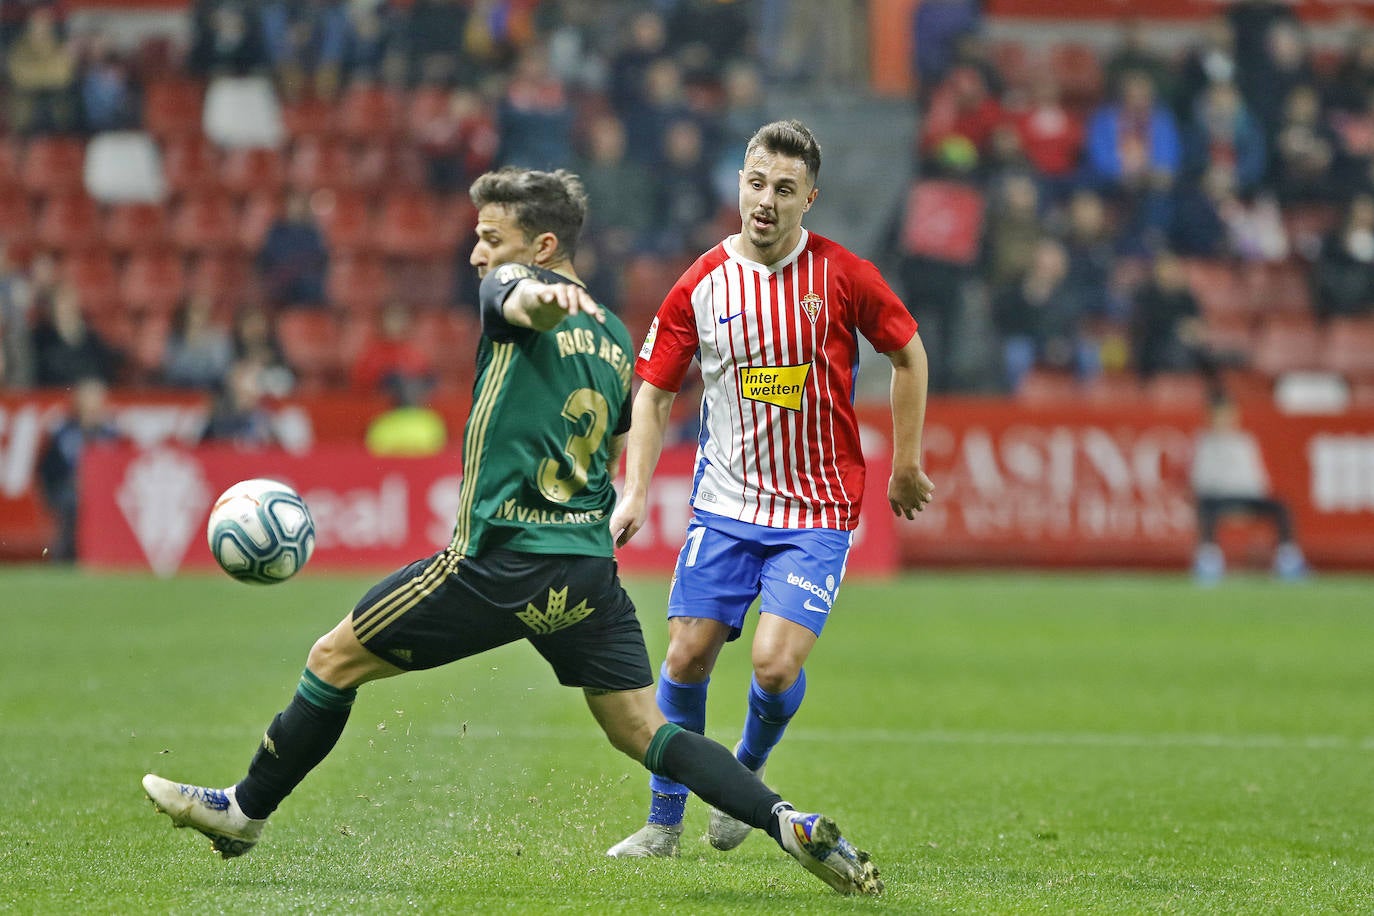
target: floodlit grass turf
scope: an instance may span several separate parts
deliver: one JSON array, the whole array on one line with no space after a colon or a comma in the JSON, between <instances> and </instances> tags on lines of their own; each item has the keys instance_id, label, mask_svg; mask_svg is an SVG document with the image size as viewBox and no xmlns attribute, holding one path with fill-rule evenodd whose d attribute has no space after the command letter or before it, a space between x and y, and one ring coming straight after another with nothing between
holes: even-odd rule
<instances>
[{"instance_id":1,"label":"floodlit grass turf","mask_svg":"<svg viewBox=\"0 0 1374 916\"><path fill-rule=\"evenodd\" d=\"M920 575L885 584L850 583L810 666L808 700L769 769L770 782L801 807L825 810L880 863L889 890L881 900L842 900L801 870L759 833L732 854L715 853L704 842L705 806L694 802L680 861L609 861L602 852L643 820L644 774L602 741L577 692L560 688L535 653L519 645L456 666L364 687L341 745L280 810L252 855L225 864L192 831L174 831L141 795L143 772L223 786L238 779L265 725L290 696L310 642L339 618L370 581L307 573L282 587L252 588L218 576L159 580L5 568L0 578L0 911L31 913L470 913L1085 912L1368 912L1374 899L1374 721L1371 717L1374 580L1330 577L1297 587L1244 578L1202 591L1180 577ZM710 734L731 745L740 723L748 653L737 645L726 649L713 686ZM664 652L663 581L632 581L656 665Z\"/></svg>"}]
</instances>

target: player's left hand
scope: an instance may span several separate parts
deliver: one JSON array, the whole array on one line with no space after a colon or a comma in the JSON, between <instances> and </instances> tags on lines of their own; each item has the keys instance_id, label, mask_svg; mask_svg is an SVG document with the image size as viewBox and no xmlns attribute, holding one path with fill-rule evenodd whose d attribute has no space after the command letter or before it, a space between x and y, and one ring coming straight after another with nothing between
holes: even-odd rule
<instances>
[{"instance_id":1,"label":"player's left hand","mask_svg":"<svg viewBox=\"0 0 1374 916\"><path fill-rule=\"evenodd\" d=\"M527 293L535 301L537 309L555 308L565 316L586 314L603 324L606 318L604 308L591 297L587 290L580 286L570 283L559 283L547 284L534 281L527 281L530 285Z\"/></svg>"},{"instance_id":2,"label":"player's left hand","mask_svg":"<svg viewBox=\"0 0 1374 916\"><path fill-rule=\"evenodd\" d=\"M933 497L934 484L919 465L894 469L889 484L889 502L894 514L909 519L913 519L913 512L921 512Z\"/></svg>"}]
</instances>

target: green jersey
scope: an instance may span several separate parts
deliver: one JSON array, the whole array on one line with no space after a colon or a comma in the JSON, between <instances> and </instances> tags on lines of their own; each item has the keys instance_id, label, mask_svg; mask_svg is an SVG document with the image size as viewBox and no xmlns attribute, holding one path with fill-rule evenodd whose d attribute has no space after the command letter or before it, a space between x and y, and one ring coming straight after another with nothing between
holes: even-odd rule
<instances>
[{"instance_id":1,"label":"green jersey","mask_svg":"<svg viewBox=\"0 0 1374 916\"><path fill-rule=\"evenodd\" d=\"M628 430L630 385L634 355L629 334L622 321L608 313L604 324L584 314L570 316L546 333L514 326L504 319L503 303L515 285L526 278L548 283L571 283L566 277L538 268L509 263L487 273L480 292L482 326L472 407L464 432L463 471L458 514L451 549L460 556L476 556L495 546L526 553L614 556L608 520L616 498L608 463L610 438Z\"/></svg>"}]
</instances>

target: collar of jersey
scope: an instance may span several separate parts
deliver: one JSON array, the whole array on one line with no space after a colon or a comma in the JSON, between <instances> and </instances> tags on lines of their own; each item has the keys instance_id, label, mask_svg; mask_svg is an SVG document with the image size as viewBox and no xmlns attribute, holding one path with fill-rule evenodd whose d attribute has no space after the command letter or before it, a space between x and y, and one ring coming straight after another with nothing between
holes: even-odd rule
<instances>
[{"instance_id":1,"label":"collar of jersey","mask_svg":"<svg viewBox=\"0 0 1374 916\"><path fill-rule=\"evenodd\" d=\"M761 273L777 273L791 265L805 248L809 239L809 232L803 227L802 232L797 245L787 256L771 265L766 265L746 258L737 251L735 244L740 234L735 234L728 237L723 244L729 258L749 268Z\"/></svg>"}]
</instances>

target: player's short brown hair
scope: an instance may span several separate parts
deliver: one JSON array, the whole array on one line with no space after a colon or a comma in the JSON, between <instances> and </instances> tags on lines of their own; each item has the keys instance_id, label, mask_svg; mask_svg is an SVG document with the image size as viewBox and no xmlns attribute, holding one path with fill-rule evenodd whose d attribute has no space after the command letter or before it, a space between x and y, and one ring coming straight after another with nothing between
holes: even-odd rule
<instances>
[{"instance_id":1,"label":"player's short brown hair","mask_svg":"<svg viewBox=\"0 0 1374 916\"><path fill-rule=\"evenodd\" d=\"M558 240L559 248L569 260L573 258L588 209L588 197L578 175L562 169L551 172L511 167L507 167L481 175L474 181L469 191L470 200L479 209L491 203L509 207L528 241L545 232L553 233Z\"/></svg>"},{"instance_id":2,"label":"player's short brown hair","mask_svg":"<svg viewBox=\"0 0 1374 916\"><path fill-rule=\"evenodd\" d=\"M745 155L746 160L759 149L778 155L784 155L802 160L807 169L808 175L814 185L817 181L821 163L821 148L813 133L800 120L790 119L768 123L759 128L747 144Z\"/></svg>"}]
</instances>

